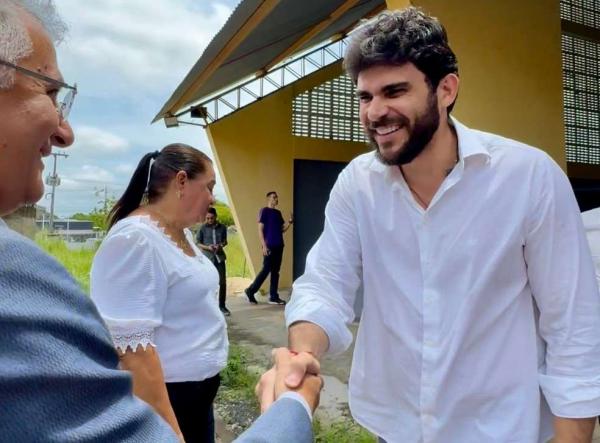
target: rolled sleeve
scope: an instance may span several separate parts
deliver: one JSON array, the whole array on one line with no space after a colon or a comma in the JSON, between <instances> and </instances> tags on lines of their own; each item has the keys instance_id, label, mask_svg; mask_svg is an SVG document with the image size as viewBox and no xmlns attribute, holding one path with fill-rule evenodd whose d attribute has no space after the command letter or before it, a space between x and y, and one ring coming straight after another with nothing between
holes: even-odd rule
<instances>
[{"instance_id":1,"label":"rolled sleeve","mask_svg":"<svg viewBox=\"0 0 600 443\"><path fill-rule=\"evenodd\" d=\"M332 191L326 209L324 231L307 256L305 273L294 283L291 300L286 309L286 323L288 327L297 321L307 321L320 326L325 332L329 340L328 353L335 354L345 351L352 342L352 335L347 325L354 320L354 302L362 277L362 266L360 242L355 214L351 199L351 171L347 168L340 175Z\"/></svg>"},{"instance_id":2,"label":"rolled sleeve","mask_svg":"<svg viewBox=\"0 0 600 443\"><path fill-rule=\"evenodd\" d=\"M577 204L568 181L556 164L549 160L537 166L540 179L533 193L537 196L530 213L524 252L531 289L540 312L539 332L546 345L545 360L539 371L539 383L553 414L560 417L573 418L585 418L600 415L600 298L593 265Z\"/></svg>"}]
</instances>

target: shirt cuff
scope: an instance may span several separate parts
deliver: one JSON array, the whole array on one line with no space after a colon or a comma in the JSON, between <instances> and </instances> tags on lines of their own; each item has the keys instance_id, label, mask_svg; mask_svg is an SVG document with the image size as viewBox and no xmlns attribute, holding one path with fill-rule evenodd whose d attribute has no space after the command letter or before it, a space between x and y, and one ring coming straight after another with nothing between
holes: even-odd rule
<instances>
[{"instance_id":1,"label":"shirt cuff","mask_svg":"<svg viewBox=\"0 0 600 443\"><path fill-rule=\"evenodd\" d=\"M301 403L304 408L306 411L312 423L312 412L306 400L299 393L292 391L287 391L280 395L281 396L277 399L287 398L295 400Z\"/></svg>"},{"instance_id":2,"label":"shirt cuff","mask_svg":"<svg viewBox=\"0 0 600 443\"><path fill-rule=\"evenodd\" d=\"M571 378L554 376L543 374L539 374L539 382L548 404L554 416L566 418L588 418L595 417L600 415L600 377L590 378Z\"/></svg>"},{"instance_id":3,"label":"shirt cuff","mask_svg":"<svg viewBox=\"0 0 600 443\"><path fill-rule=\"evenodd\" d=\"M315 324L323 329L328 337L329 343L327 354L334 355L339 354L347 350L352 343L353 337L348 327L340 317L338 313L334 312L326 306L320 303L311 302L296 306L292 295L292 301L286 307L285 315L286 319L286 326L289 328L294 322L305 321Z\"/></svg>"}]
</instances>

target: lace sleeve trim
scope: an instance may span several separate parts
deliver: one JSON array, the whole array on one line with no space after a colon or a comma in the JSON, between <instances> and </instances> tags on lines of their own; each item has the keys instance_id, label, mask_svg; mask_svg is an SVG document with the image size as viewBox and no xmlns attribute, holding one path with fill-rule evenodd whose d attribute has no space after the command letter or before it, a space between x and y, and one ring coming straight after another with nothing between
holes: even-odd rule
<instances>
[{"instance_id":1,"label":"lace sleeve trim","mask_svg":"<svg viewBox=\"0 0 600 443\"><path fill-rule=\"evenodd\" d=\"M124 354L129 347L135 353L137 348L140 344L145 351L148 346L156 347L154 340L154 330L145 330L143 331L138 331L125 334L120 333L118 334L112 334L112 337L115 348Z\"/></svg>"}]
</instances>

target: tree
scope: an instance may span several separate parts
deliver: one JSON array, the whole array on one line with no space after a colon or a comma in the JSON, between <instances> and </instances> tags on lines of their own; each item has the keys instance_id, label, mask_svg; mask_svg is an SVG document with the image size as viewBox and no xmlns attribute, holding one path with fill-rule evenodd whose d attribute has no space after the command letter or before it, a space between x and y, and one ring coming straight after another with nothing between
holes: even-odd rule
<instances>
[{"instance_id":1,"label":"tree","mask_svg":"<svg viewBox=\"0 0 600 443\"><path fill-rule=\"evenodd\" d=\"M228 227L235 224L229 207L225 202L216 201L213 207L216 209L219 222Z\"/></svg>"},{"instance_id":2,"label":"tree","mask_svg":"<svg viewBox=\"0 0 600 443\"><path fill-rule=\"evenodd\" d=\"M71 219L77 220L81 220L92 221L95 229L102 231L107 231L108 223L107 217L110 210L114 205L116 203L116 199L108 197L106 204L106 212L104 202L99 203L91 212L86 214L79 212L72 215Z\"/></svg>"}]
</instances>

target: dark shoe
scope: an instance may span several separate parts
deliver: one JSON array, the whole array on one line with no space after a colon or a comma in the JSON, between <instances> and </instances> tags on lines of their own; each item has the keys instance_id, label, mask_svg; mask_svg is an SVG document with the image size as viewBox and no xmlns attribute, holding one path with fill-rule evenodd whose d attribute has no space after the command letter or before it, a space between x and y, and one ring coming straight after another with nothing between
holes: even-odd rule
<instances>
[{"instance_id":1,"label":"dark shoe","mask_svg":"<svg viewBox=\"0 0 600 443\"><path fill-rule=\"evenodd\" d=\"M223 315L226 316L230 316L231 314L227 307L223 306L219 308Z\"/></svg>"},{"instance_id":2,"label":"dark shoe","mask_svg":"<svg viewBox=\"0 0 600 443\"><path fill-rule=\"evenodd\" d=\"M248 299L251 304L258 304L257 300L255 298L254 294L250 294L246 288L244 291Z\"/></svg>"},{"instance_id":3,"label":"dark shoe","mask_svg":"<svg viewBox=\"0 0 600 443\"><path fill-rule=\"evenodd\" d=\"M273 299L275 298L270 298L268 302L268 304L277 305L285 305L286 303L287 302L279 298Z\"/></svg>"}]
</instances>

